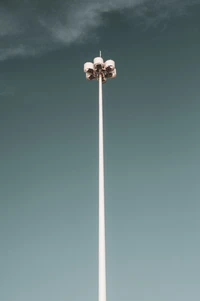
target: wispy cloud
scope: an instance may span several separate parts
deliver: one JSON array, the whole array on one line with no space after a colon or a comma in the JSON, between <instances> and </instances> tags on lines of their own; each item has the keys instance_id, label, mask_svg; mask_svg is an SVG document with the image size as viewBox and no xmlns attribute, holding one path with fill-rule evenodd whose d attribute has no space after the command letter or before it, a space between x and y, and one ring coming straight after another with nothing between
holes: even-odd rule
<instances>
[{"instance_id":1,"label":"wispy cloud","mask_svg":"<svg viewBox=\"0 0 200 301\"><path fill-rule=\"evenodd\" d=\"M99 1L95 0L59 0L55 1L49 0L25 0L23 1L15 0L6 1L5 5L0 4L0 60L5 60L11 57L22 56L37 55L50 50L58 48L63 45L68 45L72 43L86 39L89 32L93 31L103 23L102 17L104 13L108 13L114 11L119 11L123 9L128 9L132 11L134 16L142 18L147 27L160 22L160 20L169 19L172 14L181 15L185 13L187 6L199 2L200 0L103 0ZM151 14L152 10L155 13Z\"/></svg>"}]
</instances>

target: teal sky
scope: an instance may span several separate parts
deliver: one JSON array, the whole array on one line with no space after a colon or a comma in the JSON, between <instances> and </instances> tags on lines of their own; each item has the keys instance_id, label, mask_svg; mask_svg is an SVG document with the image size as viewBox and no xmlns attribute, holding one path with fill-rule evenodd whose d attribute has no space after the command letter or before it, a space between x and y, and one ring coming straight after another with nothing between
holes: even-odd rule
<instances>
[{"instance_id":1,"label":"teal sky","mask_svg":"<svg viewBox=\"0 0 200 301\"><path fill-rule=\"evenodd\" d=\"M200 90L199 86L200 70L200 1L165 0L158 6L157 1L137 1L119 0L107 2L85 1L31 1L17 2L11 1L0 4L0 19L2 24L0 30L0 202L0 301L95 301L98 296L98 153L98 82L86 82L82 64L98 55L101 48L103 58L116 60L117 78L109 81L103 86L104 114L106 229L107 249L107 301L200 301L199 281L200 277L200 135Z\"/></svg>"}]
</instances>

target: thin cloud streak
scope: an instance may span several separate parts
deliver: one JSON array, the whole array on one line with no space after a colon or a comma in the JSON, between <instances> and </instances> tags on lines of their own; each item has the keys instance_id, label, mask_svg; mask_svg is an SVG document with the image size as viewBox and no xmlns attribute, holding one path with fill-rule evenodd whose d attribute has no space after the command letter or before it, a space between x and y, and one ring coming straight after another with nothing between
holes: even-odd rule
<instances>
[{"instance_id":1,"label":"thin cloud streak","mask_svg":"<svg viewBox=\"0 0 200 301\"><path fill-rule=\"evenodd\" d=\"M161 1L153 0L104 0L100 1L92 0L77 0L69 1L59 0L55 1L39 0L25 0L22 4L16 0L13 4L13 8L7 4L0 6L0 60L5 60L12 57L19 57L41 55L39 54L59 48L64 45L66 46L76 42L81 42L86 40L90 32L94 31L103 24L103 14L115 11L120 11L128 9L132 11L133 15L143 19L143 23L147 27L157 24L164 19L169 19L172 14L180 15L184 15L188 6L200 2L200 0L165 0ZM154 12L153 17L149 12Z\"/></svg>"}]
</instances>

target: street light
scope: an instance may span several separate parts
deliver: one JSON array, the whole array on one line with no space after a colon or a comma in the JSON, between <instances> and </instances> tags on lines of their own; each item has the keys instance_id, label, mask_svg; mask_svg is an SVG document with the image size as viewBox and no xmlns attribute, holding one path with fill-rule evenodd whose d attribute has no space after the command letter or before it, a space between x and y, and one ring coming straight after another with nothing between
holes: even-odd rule
<instances>
[{"instance_id":1,"label":"street light","mask_svg":"<svg viewBox=\"0 0 200 301\"><path fill-rule=\"evenodd\" d=\"M111 79L116 77L116 73L115 62L112 60L108 60L104 62L101 56L101 51L100 52L100 56L95 58L94 58L93 62L86 62L84 65L84 71L86 74L86 79L91 81L95 79L99 81L99 248L98 261L99 267L98 274L99 272L98 287L98 301L106 301L106 262L105 239L105 219L104 184L104 154L103 123L103 110L102 87L102 83L106 83L107 79Z\"/></svg>"}]
</instances>

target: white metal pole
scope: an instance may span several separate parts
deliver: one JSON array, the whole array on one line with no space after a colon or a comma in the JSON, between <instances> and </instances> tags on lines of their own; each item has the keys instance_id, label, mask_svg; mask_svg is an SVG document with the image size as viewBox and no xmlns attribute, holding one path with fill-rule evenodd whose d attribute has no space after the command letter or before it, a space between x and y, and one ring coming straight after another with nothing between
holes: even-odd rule
<instances>
[{"instance_id":1,"label":"white metal pole","mask_svg":"<svg viewBox=\"0 0 200 301\"><path fill-rule=\"evenodd\" d=\"M105 214L104 193L104 156L103 135L103 109L102 88L102 76L103 75L99 74L99 288L98 286L99 301L106 301L106 263L105 236Z\"/></svg>"}]
</instances>

